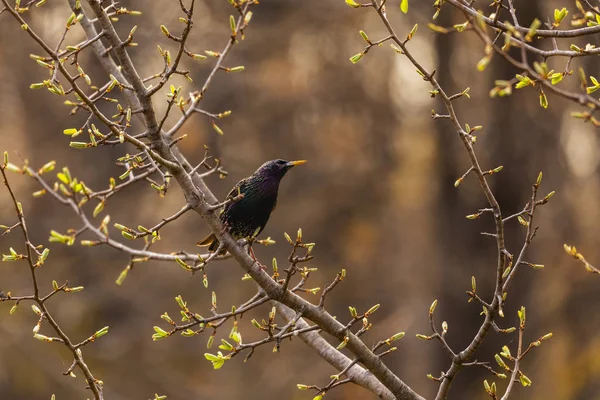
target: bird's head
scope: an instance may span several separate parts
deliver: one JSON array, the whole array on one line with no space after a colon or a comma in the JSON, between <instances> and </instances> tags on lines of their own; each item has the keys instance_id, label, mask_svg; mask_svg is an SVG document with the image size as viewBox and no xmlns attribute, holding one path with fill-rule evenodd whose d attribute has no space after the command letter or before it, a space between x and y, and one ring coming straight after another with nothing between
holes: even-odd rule
<instances>
[{"instance_id":1,"label":"bird's head","mask_svg":"<svg viewBox=\"0 0 600 400\"><path fill-rule=\"evenodd\" d=\"M255 173L256 175L260 175L272 177L276 177L280 179L284 176L286 172L294 166L303 164L307 162L306 160L290 161L280 159L265 162Z\"/></svg>"}]
</instances>

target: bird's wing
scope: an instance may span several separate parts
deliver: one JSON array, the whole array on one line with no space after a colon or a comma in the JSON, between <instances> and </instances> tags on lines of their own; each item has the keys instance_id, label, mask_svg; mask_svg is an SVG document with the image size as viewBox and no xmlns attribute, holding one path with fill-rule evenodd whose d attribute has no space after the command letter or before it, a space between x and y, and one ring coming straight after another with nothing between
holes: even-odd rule
<instances>
[{"instance_id":1,"label":"bird's wing","mask_svg":"<svg viewBox=\"0 0 600 400\"><path fill-rule=\"evenodd\" d=\"M237 183L229 192L225 199L226 200L236 197L240 192L243 192L247 184L247 179L249 178L244 178ZM210 246L209 249L211 251L215 251L218 243L216 236L212 233L197 243L197 245L202 247L205 246ZM227 204L221 211L219 215L222 215L228 208L231 204Z\"/></svg>"},{"instance_id":2,"label":"bird's wing","mask_svg":"<svg viewBox=\"0 0 600 400\"><path fill-rule=\"evenodd\" d=\"M216 240L216 235L215 237L214 233L210 233L208 236L198 242L197 241L197 246L203 247L206 246L211 246Z\"/></svg>"},{"instance_id":3,"label":"bird's wing","mask_svg":"<svg viewBox=\"0 0 600 400\"><path fill-rule=\"evenodd\" d=\"M247 183L247 179L249 178L245 178L241 180L240 180L230 191L226 197L226 199L229 199L234 197L238 195L240 191L242 193Z\"/></svg>"},{"instance_id":4,"label":"bird's wing","mask_svg":"<svg viewBox=\"0 0 600 400\"><path fill-rule=\"evenodd\" d=\"M240 180L230 191L226 197L225 200L227 200L236 197L239 193L244 193L247 186L248 180L248 178L243 178L245 179ZM221 213L225 212L229 207L232 203L228 204L222 209Z\"/></svg>"}]
</instances>

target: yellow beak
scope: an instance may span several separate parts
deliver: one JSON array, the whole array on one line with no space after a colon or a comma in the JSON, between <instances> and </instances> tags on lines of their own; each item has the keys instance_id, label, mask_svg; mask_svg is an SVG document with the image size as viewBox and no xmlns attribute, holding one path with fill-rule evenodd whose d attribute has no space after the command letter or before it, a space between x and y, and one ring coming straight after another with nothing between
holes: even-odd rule
<instances>
[{"instance_id":1,"label":"yellow beak","mask_svg":"<svg viewBox=\"0 0 600 400\"><path fill-rule=\"evenodd\" d=\"M296 161L291 161L286 164L290 167L304 164L308 161L306 160L298 160Z\"/></svg>"}]
</instances>

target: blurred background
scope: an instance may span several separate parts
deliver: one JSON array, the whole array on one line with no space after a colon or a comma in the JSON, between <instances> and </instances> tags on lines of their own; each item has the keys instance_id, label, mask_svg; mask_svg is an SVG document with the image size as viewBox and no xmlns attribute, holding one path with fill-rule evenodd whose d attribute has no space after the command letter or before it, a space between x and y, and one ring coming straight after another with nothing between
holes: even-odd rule
<instances>
[{"instance_id":1,"label":"blurred background","mask_svg":"<svg viewBox=\"0 0 600 400\"><path fill-rule=\"evenodd\" d=\"M439 386L425 377L447 369L450 362L439 344L415 339L417 333L429 334L427 311L434 298L439 300L435 318L449 322L448 342L458 351L468 344L482 321L480 307L466 301L472 275L486 300L493 289L496 253L494 240L479 234L494 229L488 214L472 221L464 217L488 205L472 175L456 189L453 184L469 167L467 155L448 121L431 121L431 108L443 113L443 105L428 95L429 87L406 60L387 47L375 48L355 66L347 60L365 47L357 31L364 29L373 41L386 35L373 10L348 8L343 2L260 0L244 41L234 47L226 66L245 65L244 73L219 73L202 106L211 113L232 109L232 116L218 123L226 134L218 136L204 116L193 116L179 133L189 135L179 146L192 163L200 161L206 143L230 173L223 181L214 176L207 182L221 199L236 182L270 158L309 159L309 163L290 172L282 183L278 206L263 234L278 240L276 245L255 250L265 265L275 256L283 265L290 249L282 235L303 228L305 240L317 242L311 266L320 268L307 285L324 287L344 267L348 278L328 296L329 312L346 321L350 304L364 311L378 302L383 305L371 319L375 328L364 337L368 345L399 331L407 331L396 352L384 361L419 394L431 399ZM503 171L489 179L505 216L521 210L531 196L531 185L541 170L545 174L540 193L557 192L549 204L538 209L535 222L541 226L525 260L547 266L541 270L522 268L510 290L501 327L517 326L517 308L527 306L526 344L551 331L555 336L528 355L521 367L534 386L516 389L511 399L600 399L600 313L600 281L564 252L563 243L575 244L591 263L600 263L599 227L598 132L568 115L578 107L551 94L547 111L540 107L535 89L516 90L511 97L489 99L494 79L510 79L518 72L497 55L483 73L474 67L483 54L483 44L471 33L436 35L425 27L434 11L429 2L412 1L408 16L401 14L395 1L388 3L390 18L400 36L418 22L421 27L409 47L428 70L433 69L449 94L471 87L471 98L455 102L461 122L485 127L478 134L476 150L484 170L503 165ZM272 354L270 345L259 349L246 364L238 356L216 372L205 358L207 336L151 341L153 325L163 325L161 313L179 314L174 296L181 294L195 312L209 314L211 290L216 291L221 312L248 299L256 289L233 261L218 262L208 268L209 288L203 288L201 275L191 277L175 263L151 262L135 266L121 287L114 282L130 258L108 247L81 248L47 243L49 231L81 227L75 214L49 197L34 199L30 194L39 189L33 179L11 174L11 182L24 206L33 241L51 248L51 256L39 273L44 291L51 291L51 280L86 286L80 294L58 294L48 305L72 340L80 341L107 324L111 333L84 349L85 359L97 377L105 382L105 399L151 399L157 392L171 399L310 399L310 393L296 390L296 383L325 385L335 371L297 340L283 343L280 354ZM48 76L28 55L42 53L7 12L0 15L0 148L9 151L12 162L27 158L36 169L52 158L97 191L124 171L113 164L129 148L71 149L62 130L82 125L85 116L70 117L63 100L44 90L30 91L29 85ZM0 303L0 398L5 399L67 399L89 397L81 380L61 376L72 362L62 347L33 340L31 330L37 320L25 303L9 318L10 303ZM176 35L182 28L177 1L123 1L120 5L143 12L143 17L122 17L117 26L123 38L136 23L138 47L129 50L143 77L160 71L164 65L155 45L175 51L158 27L163 23ZM103 212L121 224L152 226L185 204L176 186L162 199L145 183L112 197ZM227 2L197 1L190 51L222 50L229 36L228 16L235 11ZM163 230L156 251L190 250L209 231L197 214L189 213ZM25 16L32 27L54 47L70 13L65 2L51 2ZM463 369L453 384L450 399L486 399L482 379L495 380L486 370ZM30 277L25 263L0 264L0 288L15 295L30 294ZM576 8L568 1L528 0L516 2L524 26L536 16L545 21L556 7ZM487 362L507 344L516 353L516 336L490 333L476 358ZM185 60L182 68L190 70L195 83L176 78L185 93L200 87L215 62ZM375 396L357 386L345 385L327 394L328 399L371 399ZM270 306L244 316L240 326L245 341L260 337L249 321L266 317ZM514 220L505 227L509 251L519 252L525 230ZM92 54L79 58L95 84L105 83L105 75ZM6 190L0 190L0 223L11 225L16 220ZM461 15L446 4L436 24L447 26L464 22ZM23 248L19 232L0 238L0 251ZM598 74L598 63L590 58L571 65L584 65L590 75ZM64 44L75 44L83 40L83 32L75 26ZM164 92L153 101L161 116L167 106ZM563 71L565 60L552 60L551 67ZM230 323L220 330L216 341L229 334ZM166 127L178 119L176 109ZM40 333L52 334L46 325Z\"/></svg>"}]
</instances>

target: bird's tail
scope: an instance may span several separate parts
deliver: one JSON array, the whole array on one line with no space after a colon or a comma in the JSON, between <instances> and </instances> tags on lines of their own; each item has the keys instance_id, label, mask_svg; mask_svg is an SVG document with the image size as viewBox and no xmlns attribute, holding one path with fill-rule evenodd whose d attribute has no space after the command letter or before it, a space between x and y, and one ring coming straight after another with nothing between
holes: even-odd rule
<instances>
[{"instance_id":1,"label":"bird's tail","mask_svg":"<svg viewBox=\"0 0 600 400\"><path fill-rule=\"evenodd\" d=\"M197 246L203 247L205 246L209 246L209 251L212 252L216 251L218 247L219 243L214 233L212 233L202 240L198 242L197 241Z\"/></svg>"}]
</instances>

